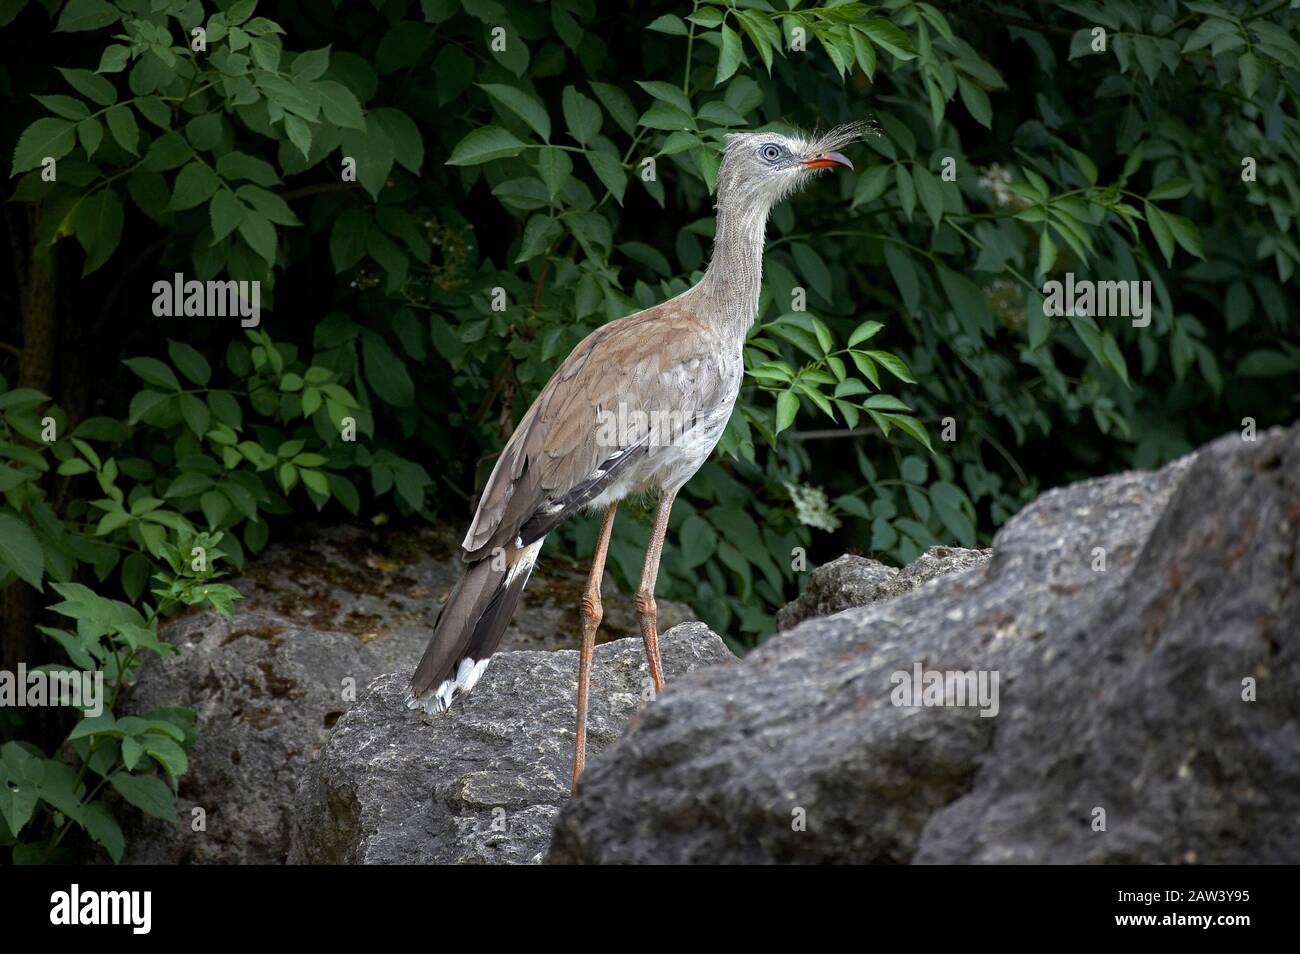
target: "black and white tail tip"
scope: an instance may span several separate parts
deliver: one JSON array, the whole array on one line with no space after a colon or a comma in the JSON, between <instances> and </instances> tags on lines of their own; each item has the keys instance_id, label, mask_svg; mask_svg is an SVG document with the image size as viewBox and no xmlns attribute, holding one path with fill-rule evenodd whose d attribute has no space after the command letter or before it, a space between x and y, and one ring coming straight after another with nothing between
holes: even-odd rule
<instances>
[{"instance_id":1,"label":"black and white tail tip","mask_svg":"<svg viewBox=\"0 0 1300 954\"><path fill-rule=\"evenodd\" d=\"M460 660L455 674L441 682L437 688L418 697L412 688L408 688L406 695L406 706L413 710L423 709L427 716L447 712L454 701L463 695L469 693L479 680L491 661L490 657L480 660L475 660L467 657Z\"/></svg>"}]
</instances>

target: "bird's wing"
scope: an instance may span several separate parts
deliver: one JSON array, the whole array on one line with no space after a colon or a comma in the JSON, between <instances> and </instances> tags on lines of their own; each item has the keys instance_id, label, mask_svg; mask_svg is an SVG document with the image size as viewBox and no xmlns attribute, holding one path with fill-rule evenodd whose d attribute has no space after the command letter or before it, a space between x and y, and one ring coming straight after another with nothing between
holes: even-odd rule
<instances>
[{"instance_id":1,"label":"bird's wing","mask_svg":"<svg viewBox=\"0 0 1300 954\"><path fill-rule=\"evenodd\" d=\"M605 325L585 338L559 367L520 422L495 465L463 543L466 560L479 559L495 547L511 545L523 533L535 541L597 495L646 451L645 441L626 441L601 429L602 413L616 415L620 412L677 412L685 421L720 399L720 342L708 326L697 319L685 295Z\"/></svg>"}]
</instances>

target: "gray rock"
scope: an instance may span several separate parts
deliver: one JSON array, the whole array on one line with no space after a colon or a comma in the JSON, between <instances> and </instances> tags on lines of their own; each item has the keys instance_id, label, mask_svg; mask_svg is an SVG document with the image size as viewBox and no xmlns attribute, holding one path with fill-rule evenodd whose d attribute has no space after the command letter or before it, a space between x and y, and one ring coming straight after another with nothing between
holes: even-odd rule
<instances>
[{"instance_id":1,"label":"gray rock","mask_svg":"<svg viewBox=\"0 0 1300 954\"><path fill-rule=\"evenodd\" d=\"M794 600L782 607L776 614L776 627L778 631L788 629L805 619L830 615L852 607L867 605L876 601L881 586L896 577L900 571L875 559L846 554L810 572L804 591Z\"/></svg>"},{"instance_id":2,"label":"gray rock","mask_svg":"<svg viewBox=\"0 0 1300 954\"><path fill-rule=\"evenodd\" d=\"M1047 492L999 531L987 568L946 578L893 599L800 624L726 670L704 670L682 680L591 768L558 819L551 862L754 862L1295 863L1300 860L1300 584L1300 426L1246 442L1234 433L1155 473L1124 473ZM971 706L897 707L890 697L916 663L926 670L982 671L999 676L998 714L987 718ZM1252 680L1256 701L1243 701L1243 680Z\"/></svg>"},{"instance_id":3,"label":"gray rock","mask_svg":"<svg viewBox=\"0 0 1300 954\"><path fill-rule=\"evenodd\" d=\"M900 571L876 560L847 554L812 571L803 594L777 612L776 625L778 630L788 629L808 618L827 616L850 608L868 605L901 595L937 577L964 571L987 563L993 553L990 549L977 550L954 547L934 546Z\"/></svg>"},{"instance_id":4,"label":"gray rock","mask_svg":"<svg viewBox=\"0 0 1300 954\"><path fill-rule=\"evenodd\" d=\"M568 798L573 754L577 651L498 653L475 690L447 714L432 717L405 708L406 673L383 675L369 685L359 702L338 721L325 748L303 782L296 807L290 862L295 863L536 863L549 845L554 815ZM588 761L611 744L641 708L650 683L640 638L619 640L596 648L588 720ZM678 626L660 636L667 679L674 680L691 670L733 659L723 642L700 622Z\"/></svg>"},{"instance_id":5,"label":"gray rock","mask_svg":"<svg viewBox=\"0 0 1300 954\"><path fill-rule=\"evenodd\" d=\"M935 546L930 548L902 569L896 576L882 583L878 589L873 602L895 598L916 589L931 580L984 566L992 557L993 549L969 549L958 547Z\"/></svg>"},{"instance_id":6,"label":"gray rock","mask_svg":"<svg viewBox=\"0 0 1300 954\"><path fill-rule=\"evenodd\" d=\"M126 711L139 712L158 706L185 705L197 710L199 733L180 791L179 806L184 825L174 826L133 813L127 817L127 863L282 863L287 855L294 797L300 780L338 719L369 681L383 673L412 671L424 647L433 617L460 573L457 542L449 532L431 529L386 531L347 527L311 528L249 563L247 572L231 581L244 595L230 621L212 612L189 613L165 624L161 636L181 648L180 655L146 661L126 702ZM584 567L562 558L542 559L503 642L503 648L547 650L578 645L577 605L585 579ZM631 600L605 580L605 617L599 640L638 632ZM657 603L664 626L692 617L688 608L662 599ZM194 833L188 823L195 807L204 809L206 830Z\"/></svg>"}]
</instances>

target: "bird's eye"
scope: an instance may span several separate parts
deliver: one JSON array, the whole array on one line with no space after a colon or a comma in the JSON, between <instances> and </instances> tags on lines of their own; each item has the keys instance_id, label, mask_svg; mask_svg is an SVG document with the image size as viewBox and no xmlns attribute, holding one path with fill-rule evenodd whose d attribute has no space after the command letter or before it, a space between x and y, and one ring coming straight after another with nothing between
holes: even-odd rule
<instances>
[{"instance_id":1,"label":"bird's eye","mask_svg":"<svg viewBox=\"0 0 1300 954\"><path fill-rule=\"evenodd\" d=\"M782 150L778 145L770 143L763 146L760 151L762 158L770 162L776 162L782 155Z\"/></svg>"}]
</instances>

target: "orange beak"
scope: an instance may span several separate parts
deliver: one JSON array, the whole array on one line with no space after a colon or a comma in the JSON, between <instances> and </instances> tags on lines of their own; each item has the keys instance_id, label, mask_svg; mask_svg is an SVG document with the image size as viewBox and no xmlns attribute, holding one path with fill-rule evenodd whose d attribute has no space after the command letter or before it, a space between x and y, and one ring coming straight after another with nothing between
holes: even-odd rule
<instances>
[{"instance_id":1,"label":"orange beak","mask_svg":"<svg viewBox=\"0 0 1300 954\"><path fill-rule=\"evenodd\" d=\"M839 152L825 152L803 160L805 167L811 169L839 166L847 167L851 171L855 169L849 159Z\"/></svg>"}]
</instances>

